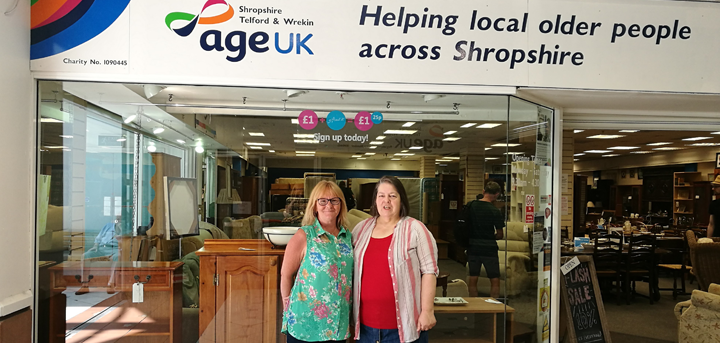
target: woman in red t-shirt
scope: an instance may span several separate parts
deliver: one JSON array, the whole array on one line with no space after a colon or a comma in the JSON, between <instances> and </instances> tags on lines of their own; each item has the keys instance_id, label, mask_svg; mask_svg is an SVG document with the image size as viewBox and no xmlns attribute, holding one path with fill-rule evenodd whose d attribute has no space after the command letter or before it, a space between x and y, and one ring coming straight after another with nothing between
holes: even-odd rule
<instances>
[{"instance_id":1,"label":"woman in red t-shirt","mask_svg":"<svg viewBox=\"0 0 720 343\"><path fill-rule=\"evenodd\" d=\"M434 306L433 302L436 288L437 264L437 249L435 240L422 222L408 216L409 210L409 203L403 184L394 176L384 176L378 181L373 196L375 200L371 208L372 217L361 222L353 229L353 242L355 246L355 266L353 314L356 325L355 330L355 342L416 342L420 343L428 341L427 331L435 325Z\"/></svg>"}]
</instances>

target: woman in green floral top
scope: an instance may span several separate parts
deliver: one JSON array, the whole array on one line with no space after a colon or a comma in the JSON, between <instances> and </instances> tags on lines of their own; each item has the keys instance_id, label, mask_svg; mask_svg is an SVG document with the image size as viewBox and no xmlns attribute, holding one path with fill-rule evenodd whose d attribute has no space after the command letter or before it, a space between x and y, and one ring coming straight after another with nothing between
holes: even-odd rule
<instances>
[{"instance_id":1,"label":"woman in green floral top","mask_svg":"<svg viewBox=\"0 0 720 343\"><path fill-rule=\"evenodd\" d=\"M353 255L351 233L345 229L347 221L347 208L342 191L334 182L320 181L311 193L301 227L291 239L286 248L281 273L281 294L283 298L283 317L282 332L286 334L288 343L301 342L344 342L350 335L349 327L352 297Z\"/></svg>"}]
</instances>

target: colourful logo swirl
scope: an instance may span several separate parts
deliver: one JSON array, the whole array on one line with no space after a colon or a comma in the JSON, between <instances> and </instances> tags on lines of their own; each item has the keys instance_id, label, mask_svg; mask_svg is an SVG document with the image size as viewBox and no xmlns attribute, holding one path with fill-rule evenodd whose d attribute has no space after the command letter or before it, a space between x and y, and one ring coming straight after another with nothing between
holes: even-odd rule
<instances>
[{"instance_id":1,"label":"colourful logo swirl","mask_svg":"<svg viewBox=\"0 0 720 343\"><path fill-rule=\"evenodd\" d=\"M71 49L92 39L107 29L125 10L131 0L31 0L31 59L37 59L55 55Z\"/></svg>"},{"instance_id":2,"label":"colourful logo swirl","mask_svg":"<svg viewBox=\"0 0 720 343\"><path fill-rule=\"evenodd\" d=\"M231 19L234 14L233 8L225 0L208 0L203 7L199 14L195 15L189 13L179 12L174 12L167 15L165 19L165 22L168 28L176 33L180 36L185 37L191 34L195 27L199 24L203 25L208 24L217 24L225 22ZM228 9L223 13L218 15L207 17L202 17L202 13L207 9L214 5L225 5ZM188 23L182 27L173 29L171 24L176 21L186 21Z\"/></svg>"}]
</instances>

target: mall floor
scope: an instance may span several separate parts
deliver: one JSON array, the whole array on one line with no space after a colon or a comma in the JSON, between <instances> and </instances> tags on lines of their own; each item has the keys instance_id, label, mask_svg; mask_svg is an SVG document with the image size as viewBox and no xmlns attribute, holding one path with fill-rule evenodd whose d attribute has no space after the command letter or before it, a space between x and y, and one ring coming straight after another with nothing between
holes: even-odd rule
<instances>
[{"instance_id":1,"label":"mall floor","mask_svg":"<svg viewBox=\"0 0 720 343\"><path fill-rule=\"evenodd\" d=\"M624 302L618 306L612 294L603 294L604 306L612 337L612 343L664 343L677 342L677 320L674 314L674 308L677 303L690 299L690 295L680 296L674 301L670 291L661 291L661 299L651 305L648 299L641 297L634 297L629 306ZM515 309L515 322L522 324L517 327L521 329L533 326L536 310L535 290L508 298L508 305ZM452 260L439 260L440 270L444 273L450 273L450 279L466 278L466 273L464 266ZM672 288L672 278L660 277L660 288ZM647 294L647 284L637 283L637 292L641 294ZM698 286L696 282L692 284L686 283L687 292L689 293Z\"/></svg>"}]
</instances>

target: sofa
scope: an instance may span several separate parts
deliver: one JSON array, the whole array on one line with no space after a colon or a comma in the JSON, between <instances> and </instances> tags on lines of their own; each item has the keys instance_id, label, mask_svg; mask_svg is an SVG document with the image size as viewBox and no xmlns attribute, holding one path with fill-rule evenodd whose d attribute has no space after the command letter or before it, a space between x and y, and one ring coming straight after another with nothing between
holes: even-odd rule
<instances>
[{"instance_id":1,"label":"sofa","mask_svg":"<svg viewBox=\"0 0 720 343\"><path fill-rule=\"evenodd\" d=\"M287 226L301 226L297 220L288 222L282 220L285 218L281 212L269 212L256 216L252 216L247 218L234 220L229 218L223 220L224 231L230 239L263 239L261 232L262 227ZM348 212L348 230L352 230L358 223L367 218L371 217L368 213L353 209Z\"/></svg>"},{"instance_id":2,"label":"sofa","mask_svg":"<svg viewBox=\"0 0 720 343\"><path fill-rule=\"evenodd\" d=\"M531 277L529 273L531 262L531 255L529 238L529 234L524 231L525 224L521 222L508 222L506 227L503 230L503 239L497 241L499 250L498 254L500 269L500 296L503 297L516 295L529 288L531 281ZM483 265L478 282L478 292L482 294L490 294L490 283Z\"/></svg>"},{"instance_id":3,"label":"sofa","mask_svg":"<svg viewBox=\"0 0 720 343\"><path fill-rule=\"evenodd\" d=\"M38 238L38 249L41 251L48 251L63 250L68 248L69 242L65 240L65 234L63 228L63 206L58 206L48 205L46 221L45 233Z\"/></svg>"},{"instance_id":4,"label":"sofa","mask_svg":"<svg viewBox=\"0 0 720 343\"><path fill-rule=\"evenodd\" d=\"M689 300L678 303L675 307L675 314L678 320L678 343L684 343L707 342L720 342L720 300L720 285L714 283L709 285L708 291L694 290Z\"/></svg>"}]
</instances>

